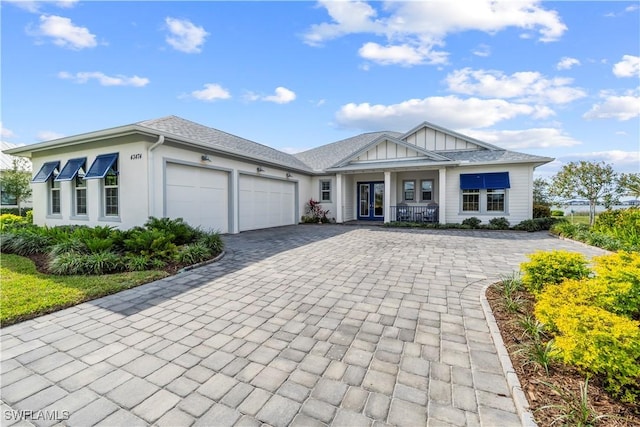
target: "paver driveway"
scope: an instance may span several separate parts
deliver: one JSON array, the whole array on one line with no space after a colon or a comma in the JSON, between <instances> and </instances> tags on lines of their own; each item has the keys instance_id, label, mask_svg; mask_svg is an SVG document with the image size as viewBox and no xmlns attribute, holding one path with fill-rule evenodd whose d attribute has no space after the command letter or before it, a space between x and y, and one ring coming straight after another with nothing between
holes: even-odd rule
<instances>
[{"instance_id":1,"label":"paver driveway","mask_svg":"<svg viewBox=\"0 0 640 427\"><path fill-rule=\"evenodd\" d=\"M595 255L601 251L539 233L444 231L414 231L327 225L291 227L245 233L226 237L228 253L220 262L169 278L2 329L2 425L11 425L17 411L24 411L34 425L55 424L43 418L71 416L64 425L259 425L263 423L274 425L465 425L504 426L521 424L481 304L482 287L516 268L526 254L538 249L568 249Z\"/></svg>"}]
</instances>

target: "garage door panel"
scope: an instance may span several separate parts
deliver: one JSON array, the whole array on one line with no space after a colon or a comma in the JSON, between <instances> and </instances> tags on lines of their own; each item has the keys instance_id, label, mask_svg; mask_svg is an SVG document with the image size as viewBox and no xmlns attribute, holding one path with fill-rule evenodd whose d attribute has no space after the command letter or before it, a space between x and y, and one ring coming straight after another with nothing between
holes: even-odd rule
<instances>
[{"instance_id":1,"label":"garage door panel","mask_svg":"<svg viewBox=\"0 0 640 427\"><path fill-rule=\"evenodd\" d=\"M287 182L259 177L241 175L239 189L239 227L241 231L295 224L295 183Z\"/></svg>"},{"instance_id":2,"label":"garage door panel","mask_svg":"<svg viewBox=\"0 0 640 427\"><path fill-rule=\"evenodd\" d=\"M166 169L166 215L173 218L182 217L188 224L208 230L216 230L222 233L228 232L228 173L205 168L169 163Z\"/></svg>"}]
</instances>

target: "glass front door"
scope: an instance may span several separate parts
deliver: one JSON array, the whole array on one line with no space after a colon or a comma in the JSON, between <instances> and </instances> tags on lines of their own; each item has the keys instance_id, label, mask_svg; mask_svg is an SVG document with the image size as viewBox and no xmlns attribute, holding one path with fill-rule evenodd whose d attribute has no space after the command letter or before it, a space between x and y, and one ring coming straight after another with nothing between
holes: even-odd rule
<instances>
[{"instance_id":1,"label":"glass front door","mask_svg":"<svg viewBox=\"0 0 640 427\"><path fill-rule=\"evenodd\" d=\"M367 182L365 183L358 183L358 219L365 220L384 220L384 182Z\"/></svg>"}]
</instances>

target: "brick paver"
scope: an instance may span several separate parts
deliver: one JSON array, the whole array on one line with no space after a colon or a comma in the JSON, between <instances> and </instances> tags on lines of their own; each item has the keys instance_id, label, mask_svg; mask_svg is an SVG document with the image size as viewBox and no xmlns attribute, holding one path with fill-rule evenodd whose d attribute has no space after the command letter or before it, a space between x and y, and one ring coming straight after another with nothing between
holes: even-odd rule
<instances>
[{"instance_id":1,"label":"brick paver","mask_svg":"<svg viewBox=\"0 0 640 427\"><path fill-rule=\"evenodd\" d=\"M228 252L221 261L165 279L1 329L2 426L15 424L22 413L21 425L54 425L57 419L68 425L263 425L433 425L523 425L508 382L481 301L482 288L517 269L527 254L537 250L566 249L594 256L603 251L537 233L408 230L324 225L311 225L256 231L225 237Z\"/></svg>"}]
</instances>

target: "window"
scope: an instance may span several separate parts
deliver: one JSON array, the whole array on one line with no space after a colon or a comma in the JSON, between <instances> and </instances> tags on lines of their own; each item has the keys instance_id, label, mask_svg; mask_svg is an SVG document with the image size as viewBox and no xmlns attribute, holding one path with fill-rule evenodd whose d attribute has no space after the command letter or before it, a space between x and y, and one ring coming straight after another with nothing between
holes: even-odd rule
<instances>
[{"instance_id":1,"label":"window","mask_svg":"<svg viewBox=\"0 0 640 427\"><path fill-rule=\"evenodd\" d=\"M3 188L1 182L0 185L0 201L1 205L17 205L17 198L13 196L6 193Z\"/></svg>"},{"instance_id":2,"label":"window","mask_svg":"<svg viewBox=\"0 0 640 427\"><path fill-rule=\"evenodd\" d=\"M403 181L403 196L405 201L414 201L415 199L415 181Z\"/></svg>"},{"instance_id":3,"label":"window","mask_svg":"<svg viewBox=\"0 0 640 427\"><path fill-rule=\"evenodd\" d=\"M494 211L503 212L505 209L505 189L487 189L487 211L496 212Z\"/></svg>"},{"instance_id":4,"label":"window","mask_svg":"<svg viewBox=\"0 0 640 427\"><path fill-rule=\"evenodd\" d=\"M87 194L86 183L83 177L78 174L75 179L75 194L74 207L75 215L80 216L87 215Z\"/></svg>"},{"instance_id":5,"label":"window","mask_svg":"<svg viewBox=\"0 0 640 427\"><path fill-rule=\"evenodd\" d=\"M60 187L61 186L60 181L56 181L54 178L49 181L50 191L50 215L57 215L61 214L61 210Z\"/></svg>"},{"instance_id":6,"label":"window","mask_svg":"<svg viewBox=\"0 0 640 427\"><path fill-rule=\"evenodd\" d=\"M117 217L119 214L119 175L117 162L118 158L118 153L98 155L87 172L84 179L102 179L102 212L105 217Z\"/></svg>"},{"instance_id":7,"label":"window","mask_svg":"<svg viewBox=\"0 0 640 427\"><path fill-rule=\"evenodd\" d=\"M331 196L331 180L320 180L320 201L323 202L331 202L332 197Z\"/></svg>"},{"instance_id":8,"label":"window","mask_svg":"<svg viewBox=\"0 0 640 427\"><path fill-rule=\"evenodd\" d=\"M105 216L118 216L119 212L118 199L118 177L117 172L111 169L104 178L104 212Z\"/></svg>"},{"instance_id":9,"label":"window","mask_svg":"<svg viewBox=\"0 0 640 427\"><path fill-rule=\"evenodd\" d=\"M433 181L431 180L425 180L421 181L421 200L424 201L432 201L433 199Z\"/></svg>"},{"instance_id":10,"label":"window","mask_svg":"<svg viewBox=\"0 0 640 427\"><path fill-rule=\"evenodd\" d=\"M462 211L467 212L476 212L480 211L480 189L469 189L467 190L463 190L462 197Z\"/></svg>"}]
</instances>

